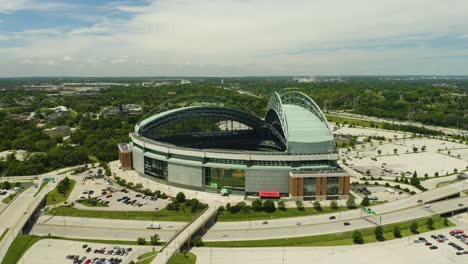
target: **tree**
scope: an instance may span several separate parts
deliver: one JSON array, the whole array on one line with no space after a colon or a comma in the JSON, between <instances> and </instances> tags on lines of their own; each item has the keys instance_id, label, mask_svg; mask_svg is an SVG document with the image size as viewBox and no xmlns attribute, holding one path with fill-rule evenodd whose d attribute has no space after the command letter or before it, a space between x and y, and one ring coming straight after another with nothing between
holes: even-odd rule
<instances>
[{"instance_id":1,"label":"tree","mask_svg":"<svg viewBox=\"0 0 468 264\"><path fill-rule=\"evenodd\" d=\"M365 174L368 175L372 174L371 173L369 169L367 170L366 170Z\"/></svg>"},{"instance_id":2,"label":"tree","mask_svg":"<svg viewBox=\"0 0 468 264\"><path fill-rule=\"evenodd\" d=\"M204 243L201 236L198 235L194 237L192 241L192 244L196 247L200 247L204 245Z\"/></svg>"},{"instance_id":3,"label":"tree","mask_svg":"<svg viewBox=\"0 0 468 264\"><path fill-rule=\"evenodd\" d=\"M140 238L137 238L137 244L140 245L146 245L146 239L142 237L138 237Z\"/></svg>"},{"instance_id":4,"label":"tree","mask_svg":"<svg viewBox=\"0 0 468 264\"><path fill-rule=\"evenodd\" d=\"M261 211L263 210L262 203L261 199L254 199L256 200L252 201L251 205L253 210L257 212Z\"/></svg>"},{"instance_id":5,"label":"tree","mask_svg":"<svg viewBox=\"0 0 468 264\"><path fill-rule=\"evenodd\" d=\"M15 187L21 187L21 182L16 182L15 185Z\"/></svg>"},{"instance_id":6,"label":"tree","mask_svg":"<svg viewBox=\"0 0 468 264\"><path fill-rule=\"evenodd\" d=\"M433 230L434 228L434 222L432 218L429 218L426 223L426 224L428 228L428 229Z\"/></svg>"},{"instance_id":7,"label":"tree","mask_svg":"<svg viewBox=\"0 0 468 264\"><path fill-rule=\"evenodd\" d=\"M4 189L8 190L12 188L12 186L10 182L6 181L3 183L3 189Z\"/></svg>"},{"instance_id":8,"label":"tree","mask_svg":"<svg viewBox=\"0 0 468 264\"><path fill-rule=\"evenodd\" d=\"M426 146L424 144L421 149L423 152L426 150Z\"/></svg>"},{"instance_id":9,"label":"tree","mask_svg":"<svg viewBox=\"0 0 468 264\"><path fill-rule=\"evenodd\" d=\"M417 147L413 147L413 152L417 153L416 152L418 151L418 148Z\"/></svg>"},{"instance_id":10,"label":"tree","mask_svg":"<svg viewBox=\"0 0 468 264\"><path fill-rule=\"evenodd\" d=\"M231 205L232 204L228 203L226 205L226 210L229 211L230 211L231 207Z\"/></svg>"},{"instance_id":11,"label":"tree","mask_svg":"<svg viewBox=\"0 0 468 264\"><path fill-rule=\"evenodd\" d=\"M185 199L185 194L182 192L178 192L180 193L177 193L176 197L176 201L180 203L184 203L186 198Z\"/></svg>"},{"instance_id":12,"label":"tree","mask_svg":"<svg viewBox=\"0 0 468 264\"><path fill-rule=\"evenodd\" d=\"M284 211L286 210L285 202L282 200L281 199L278 203L278 209Z\"/></svg>"},{"instance_id":13,"label":"tree","mask_svg":"<svg viewBox=\"0 0 468 264\"><path fill-rule=\"evenodd\" d=\"M366 195L361 202L361 206L367 207L368 205L369 207L370 202L368 197L366 196L368 195Z\"/></svg>"},{"instance_id":14,"label":"tree","mask_svg":"<svg viewBox=\"0 0 468 264\"><path fill-rule=\"evenodd\" d=\"M362 234L360 231L356 230L352 233L352 238L354 243L357 244L362 244L364 243L363 239Z\"/></svg>"},{"instance_id":15,"label":"tree","mask_svg":"<svg viewBox=\"0 0 468 264\"><path fill-rule=\"evenodd\" d=\"M296 205L296 208L300 211L304 211L304 206L302 201L301 200L297 200L295 201Z\"/></svg>"},{"instance_id":16,"label":"tree","mask_svg":"<svg viewBox=\"0 0 468 264\"><path fill-rule=\"evenodd\" d=\"M400 238L402 237L400 228L398 226L394 226L393 233L394 237L396 238Z\"/></svg>"},{"instance_id":17,"label":"tree","mask_svg":"<svg viewBox=\"0 0 468 264\"><path fill-rule=\"evenodd\" d=\"M347 208L352 209L356 208L356 205L354 200L351 196L347 201L346 204Z\"/></svg>"},{"instance_id":18,"label":"tree","mask_svg":"<svg viewBox=\"0 0 468 264\"><path fill-rule=\"evenodd\" d=\"M444 218L443 222L444 224L444 226L448 226L449 224L449 222L447 218Z\"/></svg>"},{"instance_id":19,"label":"tree","mask_svg":"<svg viewBox=\"0 0 468 264\"><path fill-rule=\"evenodd\" d=\"M330 207L333 209L338 209L339 207L337 201L333 200L330 202Z\"/></svg>"},{"instance_id":20,"label":"tree","mask_svg":"<svg viewBox=\"0 0 468 264\"><path fill-rule=\"evenodd\" d=\"M384 241L385 239L383 235L383 228L381 226L377 226L374 231L376 239L379 241Z\"/></svg>"},{"instance_id":21,"label":"tree","mask_svg":"<svg viewBox=\"0 0 468 264\"><path fill-rule=\"evenodd\" d=\"M381 156L382 151L380 149L377 151L379 156L380 154Z\"/></svg>"},{"instance_id":22,"label":"tree","mask_svg":"<svg viewBox=\"0 0 468 264\"><path fill-rule=\"evenodd\" d=\"M313 206L316 211L321 211L322 209L320 202L316 200L316 201L313 202Z\"/></svg>"},{"instance_id":23,"label":"tree","mask_svg":"<svg viewBox=\"0 0 468 264\"><path fill-rule=\"evenodd\" d=\"M420 185L420 181L417 177L416 171L415 171L410 181L410 184L414 186L418 186Z\"/></svg>"},{"instance_id":24,"label":"tree","mask_svg":"<svg viewBox=\"0 0 468 264\"><path fill-rule=\"evenodd\" d=\"M420 233L418 231L418 223L414 222L410 225L410 231L415 234L416 234Z\"/></svg>"},{"instance_id":25,"label":"tree","mask_svg":"<svg viewBox=\"0 0 468 264\"><path fill-rule=\"evenodd\" d=\"M398 150L399 149L395 148L393 150L394 154L397 154Z\"/></svg>"},{"instance_id":26,"label":"tree","mask_svg":"<svg viewBox=\"0 0 468 264\"><path fill-rule=\"evenodd\" d=\"M266 212L272 213L273 212L276 210L274 202L271 200L266 200L263 204L263 210Z\"/></svg>"},{"instance_id":27,"label":"tree","mask_svg":"<svg viewBox=\"0 0 468 264\"><path fill-rule=\"evenodd\" d=\"M140 183L137 183L134 188L136 189L134 190L140 191L143 187L144 186Z\"/></svg>"},{"instance_id":28,"label":"tree","mask_svg":"<svg viewBox=\"0 0 468 264\"><path fill-rule=\"evenodd\" d=\"M160 238L158 234L154 234L154 235L150 237L151 246L152 245L158 245Z\"/></svg>"}]
</instances>

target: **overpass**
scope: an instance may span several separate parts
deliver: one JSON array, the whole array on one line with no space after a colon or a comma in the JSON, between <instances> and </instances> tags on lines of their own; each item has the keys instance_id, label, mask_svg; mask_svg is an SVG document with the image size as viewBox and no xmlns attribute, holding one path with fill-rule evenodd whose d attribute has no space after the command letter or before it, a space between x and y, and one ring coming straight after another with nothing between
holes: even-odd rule
<instances>
[{"instance_id":1,"label":"overpass","mask_svg":"<svg viewBox=\"0 0 468 264\"><path fill-rule=\"evenodd\" d=\"M7 229L9 230L0 242L0 260L4 260L3 259L10 246L18 234L26 233L30 227L28 224L36 217L40 214L40 210L44 202L47 193L57 185L58 179L54 182L50 182L35 196L37 189L32 187L21 194L15 199L9 207L4 210L0 216L2 220L0 223L0 227Z\"/></svg>"},{"instance_id":2,"label":"overpass","mask_svg":"<svg viewBox=\"0 0 468 264\"><path fill-rule=\"evenodd\" d=\"M183 228L170 240L166 244L161 250L159 254L156 257L150 264L163 264L167 263L170 258L186 243L190 243L191 238L195 235L200 232L204 232L205 227L210 221L214 220L217 214L217 206L209 206L205 211L196 218L190 222Z\"/></svg>"}]
</instances>

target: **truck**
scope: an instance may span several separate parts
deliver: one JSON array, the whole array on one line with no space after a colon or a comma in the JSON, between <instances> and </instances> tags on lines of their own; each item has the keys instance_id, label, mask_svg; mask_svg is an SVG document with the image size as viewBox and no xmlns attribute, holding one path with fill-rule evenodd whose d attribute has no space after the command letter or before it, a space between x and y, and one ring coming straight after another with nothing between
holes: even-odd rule
<instances>
[{"instance_id":1,"label":"truck","mask_svg":"<svg viewBox=\"0 0 468 264\"><path fill-rule=\"evenodd\" d=\"M161 227L159 223L151 223L147 225L146 228L147 229L160 229Z\"/></svg>"}]
</instances>

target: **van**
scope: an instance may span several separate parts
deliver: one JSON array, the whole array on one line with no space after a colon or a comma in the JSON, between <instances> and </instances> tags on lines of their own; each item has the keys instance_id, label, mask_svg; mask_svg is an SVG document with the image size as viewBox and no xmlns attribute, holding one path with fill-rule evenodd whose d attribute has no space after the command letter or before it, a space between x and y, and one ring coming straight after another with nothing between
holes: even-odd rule
<instances>
[{"instance_id":1,"label":"van","mask_svg":"<svg viewBox=\"0 0 468 264\"><path fill-rule=\"evenodd\" d=\"M159 223L152 223L148 225L145 227L148 229L159 229L161 228Z\"/></svg>"}]
</instances>

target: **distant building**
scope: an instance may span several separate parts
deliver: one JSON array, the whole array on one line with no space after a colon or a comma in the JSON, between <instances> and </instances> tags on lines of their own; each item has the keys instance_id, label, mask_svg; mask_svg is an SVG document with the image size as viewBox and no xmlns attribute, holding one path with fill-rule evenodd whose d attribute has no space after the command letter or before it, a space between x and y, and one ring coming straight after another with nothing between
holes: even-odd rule
<instances>
[{"instance_id":1,"label":"distant building","mask_svg":"<svg viewBox=\"0 0 468 264\"><path fill-rule=\"evenodd\" d=\"M67 137L71 135L71 128L67 126L59 126L51 128L48 129L44 129L44 133L51 137Z\"/></svg>"},{"instance_id":2,"label":"distant building","mask_svg":"<svg viewBox=\"0 0 468 264\"><path fill-rule=\"evenodd\" d=\"M135 104L124 104L126 105L121 105L117 107L109 107L107 108L102 111L103 116L108 117L125 117L138 115L142 113L142 109L139 105Z\"/></svg>"},{"instance_id":3,"label":"distant building","mask_svg":"<svg viewBox=\"0 0 468 264\"><path fill-rule=\"evenodd\" d=\"M180 84L184 85L185 84L191 84L191 81L187 80L182 80L181 79Z\"/></svg>"},{"instance_id":4,"label":"distant building","mask_svg":"<svg viewBox=\"0 0 468 264\"><path fill-rule=\"evenodd\" d=\"M118 146L118 150L119 160L121 164L121 166L123 170L131 170L132 168L132 152L131 147L129 143L119 143Z\"/></svg>"},{"instance_id":5,"label":"distant building","mask_svg":"<svg viewBox=\"0 0 468 264\"><path fill-rule=\"evenodd\" d=\"M41 112L41 115L46 117L48 120L53 122L57 120L62 118L65 119L69 119L71 116L71 112L68 107L62 106L56 106L58 107L50 108L46 109L46 110Z\"/></svg>"}]
</instances>

